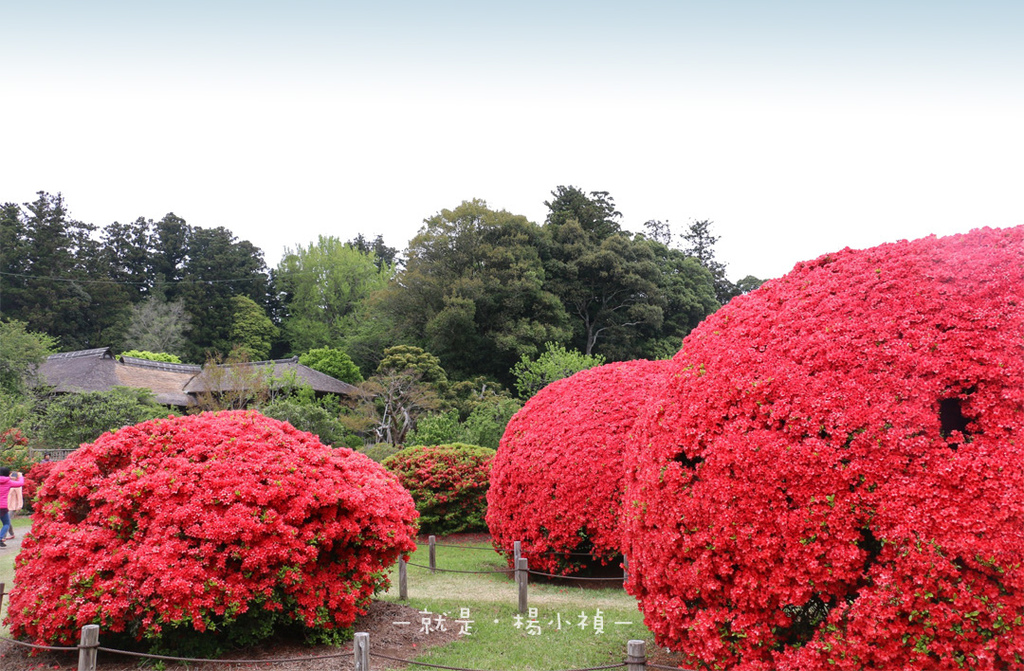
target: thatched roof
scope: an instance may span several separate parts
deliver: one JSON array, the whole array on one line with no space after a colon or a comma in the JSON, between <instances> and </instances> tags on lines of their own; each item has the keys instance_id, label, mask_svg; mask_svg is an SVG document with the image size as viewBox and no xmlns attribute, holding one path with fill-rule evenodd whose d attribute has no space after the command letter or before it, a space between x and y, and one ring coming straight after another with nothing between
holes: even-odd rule
<instances>
[{"instance_id":1,"label":"thatched roof","mask_svg":"<svg viewBox=\"0 0 1024 671\"><path fill-rule=\"evenodd\" d=\"M199 365L166 363L128 357L116 358L109 347L54 354L37 368L34 383L51 386L56 391L65 393L99 391L109 391L117 386L148 389L153 392L158 403L180 407L187 407L194 404L196 395L205 391L222 393L251 385L254 375L266 375L272 386L280 387L292 380L296 383L309 385L318 394L331 393L347 395L359 392L356 387L298 363L298 358L240 364L221 365L205 370Z\"/></svg>"},{"instance_id":2,"label":"thatched roof","mask_svg":"<svg viewBox=\"0 0 1024 671\"><path fill-rule=\"evenodd\" d=\"M194 402L183 390L188 381L201 372L201 367L194 365L165 363L127 357L120 361L114 357L109 347L55 354L47 358L36 370L36 383L51 386L58 392L70 393L75 392L108 391L117 386L148 389L153 392L158 403L180 407L190 406Z\"/></svg>"},{"instance_id":3,"label":"thatched roof","mask_svg":"<svg viewBox=\"0 0 1024 671\"><path fill-rule=\"evenodd\" d=\"M185 385L184 391L193 396L205 392L222 393L236 389L240 384L245 385L257 375L266 376L272 387L280 387L292 381L310 386L316 393L331 393L343 395L358 393L358 389L352 385L298 363L298 356L293 358L240 364L226 364L218 366L214 369L205 369Z\"/></svg>"}]
</instances>

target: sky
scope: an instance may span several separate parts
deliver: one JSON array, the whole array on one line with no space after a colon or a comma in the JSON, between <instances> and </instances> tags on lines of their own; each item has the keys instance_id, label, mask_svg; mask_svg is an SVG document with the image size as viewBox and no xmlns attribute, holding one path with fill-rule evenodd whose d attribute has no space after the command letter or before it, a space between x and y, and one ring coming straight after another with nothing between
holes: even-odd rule
<instances>
[{"instance_id":1,"label":"sky","mask_svg":"<svg viewBox=\"0 0 1024 671\"><path fill-rule=\"evenodd\" d=\"M1024 2L721 0L542 2L255 0L104 1L0 0L0 202L29 202L38 191L61 192L73 218L100 226L175 213L197 227L223 226L262 249L269 267L277 266L285 249L310 245L321 235L383 237L386 243L403 250L428 217L472 198L543 224L552 191L561 184L611 193L627 230L642 231L644 222L659 218L680 234L695 220L713 220L717 255L731 279L781 277L797 263L835 250L1024 223Z\"/></svg>"}]
</instances>

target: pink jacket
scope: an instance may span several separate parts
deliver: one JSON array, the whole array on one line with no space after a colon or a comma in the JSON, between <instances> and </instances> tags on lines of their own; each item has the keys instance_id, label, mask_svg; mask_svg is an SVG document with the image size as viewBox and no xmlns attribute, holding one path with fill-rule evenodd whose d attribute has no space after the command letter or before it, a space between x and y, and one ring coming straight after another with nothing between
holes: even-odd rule
<instances>
[{"instance_id":1,"label":"pink jacket","mask_svg":"<svg viewBox=\"0 0 1024 671\"><path fill-rule=\"evenodd\" d=\"M20 487L24 486L24 476L20 474L17 480L7 476L0 476L0 507L7 509L8 494L11 488Z\"/></svg>"}]
</instances>

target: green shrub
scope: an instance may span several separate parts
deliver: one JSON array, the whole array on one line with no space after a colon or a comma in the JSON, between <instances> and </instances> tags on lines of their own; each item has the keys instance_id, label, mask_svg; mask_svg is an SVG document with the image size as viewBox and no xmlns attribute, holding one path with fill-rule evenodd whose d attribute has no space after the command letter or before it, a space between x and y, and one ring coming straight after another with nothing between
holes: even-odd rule
<instances>
[{"instance_id":1,"label":"green shrub","mask_svg":"<svg viewBox=\"0 0 1024 671\"><path fill-rule=\"evenodd\" d=\"M388 443L379 443L367 446L358 446L356 449L377 463L381 463L389 457L396 454L402 450L402 447Z\"/></svg>"},{"instance_id":2,"label":"green shrub","mask_svg":"<svg viewBox=\"0 0 1024 671\"><path fill-rule=\"evenodd\" d=\"M133 350L122 352L120 356L168 363L182 363L180 359L177 355L161 352L154 352L142 350Z\"/></svg>"},{"instance_id":3,"label":"green shrub","mask_svg":"<svg viewBox=\"0 0 1024 671\"><path fill-rule=\"evenodd\" d=\"M333 446L345 446L348 432L338 419L324 408L313 403L303 402L294 398L277 399L262 408L260 412L269 417L290 423L295 428L318 436L323 444Z\"/></svg>"},{"instance_id":4,"label":"green shrub","mask_svg":"<svg viewBox=\"0 0 1024 671\"><path fill-rule=\"evenodd\" d=\"M491 463L496 452L492 449L459 443L445 445L409 447L383 461L384 467L396 474L400 482L411 494L420 515L420 530L424 532L444 535L485 529L486 500Z\"/></svg>"}]
</instances>

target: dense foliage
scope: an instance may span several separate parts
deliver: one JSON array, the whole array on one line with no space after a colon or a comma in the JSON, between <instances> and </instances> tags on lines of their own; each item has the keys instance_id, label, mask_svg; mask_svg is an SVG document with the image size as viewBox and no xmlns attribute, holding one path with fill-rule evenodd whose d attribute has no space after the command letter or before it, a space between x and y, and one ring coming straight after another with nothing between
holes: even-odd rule
<instances>
[{"instance_id":1,"label":"dense foliage","mask_svg":"<svg viewBox=\"0 0 1024 671\"><path fill-rule=\"evenodd\" d=\"M489 478L494 450L477 446L455 443L456 444L417 446L407 448L383 460L384 467L396 474L400 483L410 492L420 515L420 525L423 532L444 535L486 529L484 519Z\"/></svg>"},{"instance_id":2,"label":"dense foliage","mask_svg":"<svg viewBox=\"0 0 1024 671\"><path fill-rule=\"evenodd\" d=\"M639 360L605 365L585 370L552 383L540 391L509 421L495 459L488 496L487 523L495 545L510 558L515 541L522 541L523 555L528 557L531 569L566 574L578 571L594 559L605 564L621 555L623 471L622 461L628 435L653 383L662 375L668 362Z\"/></svg>"},{"instance_id":3,"label":"dense foliage","mask_svg":"<svg viewBox=\"0 0 1024 671\"><path fill-rule=\"evenodd\" d=\"M415 509L409 496L392 475L367 458L344 448L328 449L310 435L251 411L231 411L149 421L102 436L56 466L41 488L32 529L17 560L16 589L12 591L8 621L13 635L47 643L73 644L83 624L100 623L105 635L143 639L152 647L179 650L200 642L251 643L283 627L297 628L315 640L334 640L348 629L374 592L388 583L385 568L415 548Z\"/></svg>"},{"instance_id":4,"label":"dense foliage","mask_svg":"<svg viewBox=\"0 0 1024 671\"><path fill-rule=\"evenodd\" d=\"M157 404L151 393L146 390L117 387L111 391L58 395L46 404L33 428L33 441L36 448L44 452L49 449L77 449L81 444L91 442L105 432L115 430L150 419L167 416L167 407Z\"/></svg>"},{"instance_id":5,"label":"dense foliage","mask_svg":"<svg viewBox=\"0 0 1024 671\"><path fill-rule=\"evenodd\" d=\"M889 244L863 251L844 250L798 266L788 275L734 300L692 332L637 422L627 481L629 583L659 644L690 653L692 665L742 669L1008 669L1024 665L1024 444L1024 227Z\"/></svg>"}]
</instances>

